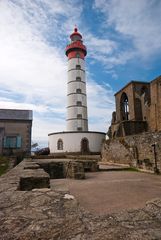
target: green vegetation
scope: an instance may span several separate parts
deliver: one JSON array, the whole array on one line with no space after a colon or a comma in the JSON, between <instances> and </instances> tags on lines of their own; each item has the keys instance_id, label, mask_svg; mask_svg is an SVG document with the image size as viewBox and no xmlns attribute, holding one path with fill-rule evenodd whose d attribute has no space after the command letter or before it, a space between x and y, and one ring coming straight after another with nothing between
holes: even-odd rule
<instances>
[{"instance_id":1,"label":"green vegetation","mask_svg":"<svg viewBox=\"0 0 161 240\"><path fill-rule=\"evenodd\" d=\"M1 156L0 157L0 176L6 172L9 166L9 159L5 158L7 157Z\"/></svg>"},{"instance_id":2,"label":"green vegetation","mask_svg":"<svg viewBox=\"0 0 161 240\"><path fill-rule=\"evenodd\" d=\"M138 169L134 167L130 167L126 169L127 171L138 172L139 172L139 169Z\"/></svg>"}]
</instances>

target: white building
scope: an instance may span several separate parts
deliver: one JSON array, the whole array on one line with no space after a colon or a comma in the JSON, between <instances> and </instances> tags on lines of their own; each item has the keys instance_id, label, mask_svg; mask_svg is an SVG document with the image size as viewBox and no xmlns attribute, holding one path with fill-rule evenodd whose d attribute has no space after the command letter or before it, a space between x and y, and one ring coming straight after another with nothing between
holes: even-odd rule
<instances>
[{"instance_id":1,"label":"white building","mask_svg":"<svg viewBox=\"0 0 161 240\"><path fill-rule=\"evenodd\" d=\"M105 133L99 132L94 132L88 131L88 126L87 103L86 87L85 66L85 57L87 53L86 47L83 43L81 34L77 31L76 27L70 37L72 42L66 47L66 54L68 58L68 71L67 94L67 131L65 132L52 133L48 134L49 138L49 143L50 153L85 153L96 153L100 152L102 143L105 138Z\"/></svg>"}]
</instances>

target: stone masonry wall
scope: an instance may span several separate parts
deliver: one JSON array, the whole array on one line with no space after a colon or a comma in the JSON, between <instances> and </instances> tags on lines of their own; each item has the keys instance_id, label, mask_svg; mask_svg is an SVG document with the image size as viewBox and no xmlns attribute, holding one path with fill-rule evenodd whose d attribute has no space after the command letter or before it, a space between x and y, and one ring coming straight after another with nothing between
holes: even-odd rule
<instances>
[{"instance_id":1,"label":"stone masonry wall","mask_svg":"<svg viewBox=\"0 0 161 240\"><path fill-rule=\"evenodd\" d=\"M112 139L107 140L104 144L102 148L102 161L104 161L122 164L128 164L135 167L142 168L149 170L153 170L155 166L154 147L152 147L152 144L156 144L156 156L158 167L161 172L161 132L148 132L142 134L134 135Z\"/></svg>"},{"instance_id":2,"label":"stone masonry wall","mask_svg":"<svg viewBox=\"0 0 161 240\"><path fill-rule=\"evenodd\" d=\"M161 76L159 76L159 77L152 81L151 84L151 98L150 115L150 129L154 131L157 130L161 131Z\"/></svg>"}]
</instances>

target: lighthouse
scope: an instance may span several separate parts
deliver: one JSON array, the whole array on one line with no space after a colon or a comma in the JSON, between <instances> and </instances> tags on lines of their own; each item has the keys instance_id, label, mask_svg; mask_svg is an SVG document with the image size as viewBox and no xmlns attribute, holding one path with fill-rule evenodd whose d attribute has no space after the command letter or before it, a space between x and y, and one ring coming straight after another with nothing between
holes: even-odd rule
<instances>
[{"instance_id":1,"label":"lighthouse","mask_svg":"<svg viewBox=\"0 0 161 240\"><path fill-rule=\"evenodd\" d=\"M73 32L70 36L70 43L66 46L65 53L67 57L67 101L66 105L67 109L66 120L66 131L50 133L48 134L49 142L49 148L51 154L57 153L70 154L97 154L101 152L102 143L105 138L105 133L101 132L91 131L88 130L88 125L87 102L86 84L85 63L85 58L87 54L87 50L85 45L83 43L82 36L79 32L77 28L75 27Z\"/></svg>"},{"instance_id":2,"label":"lighthouse","mask_svg":"<svg viewBox=\"0 0 161 240\"><path fill-rule=\"evenodd\" d=\"M66 55L68 58L68 72L67 93L67 120L66 118L67 124L67 131L88 131L88 127L87 106L86 85L85 68L85 57L87 53L86 47L87 46L83 45L82 36L78 31L76 27L75 27L73 32L70 36L71 42L66 48Z\"/></svg>"}]
</instances>

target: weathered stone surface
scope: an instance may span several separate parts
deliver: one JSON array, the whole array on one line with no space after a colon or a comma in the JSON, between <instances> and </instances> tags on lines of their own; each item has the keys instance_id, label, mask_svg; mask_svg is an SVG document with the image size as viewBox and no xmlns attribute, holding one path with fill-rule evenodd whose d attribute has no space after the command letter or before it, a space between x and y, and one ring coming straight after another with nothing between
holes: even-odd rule
<instances>
[{"instance_id":1,"label":"weathered stone surface","mask_svg":"<svg viewBox=\"0 0 161 240\"><path fill-rule=\"evenodd\" d=\"M24 169L37 169L41 167L37 164L35 163L27 163L24 167Z\"/></svg>"},{"instance_id":2,"label":"weathered stone surface","mask_svg":"<svg viewBox=\"0 0 161 240\"><path fill-rule=\"evenodd\" d=\"M19 178L24 167L23 161L21 164L0 178L0 240L79 240L144 240L161 239L161 199L157 199L148 203L143 209L138 209L131 211L126 211L116 214L109 214L102 216L93 215L83 210L79 205L76 199L66 199L64 194L71 194L66 191L56 191L52 189L35 189L31 191L17 191L19 180Z\"/></svg>"},{"instance_id":3,"label":"weathered stone surface","mask_svg":"<svg viewBox=\"0 0 161 240\"><path fill-rule=\"evenodd\" d=\"M68 178L81 179L85 179L85 176L83 164L79 162L73 161L69 162L66 166L66 177Z\"/></svg>"},{"instance_id":4,"label":"weathered stone surface","mask_svg":"<svg viewBox=\"0 0 161 240\"><path fill-rule=\"evenodd\" d=\"M146 133L135 135L129 136L113 139L107 140L104 144L102 148L102 161L112 162L117 163L128 164L132 166L147 170L151 170L154 171L155 163L154 154L154 150L152 146L155 142L156 144L156 154L157 166L160 171L161 171L161 132L148 132L150 133Z\"/></svg>"},{"instance_id":5,"label":"weathered stone surface","mask_svg":"<svg viewBox=\"0 0 161 240\"><path fill-rule=\"evenodd\" d=\"M84 170L87 172L94 172L98 171L98 161L96 160L78 160L79 162L83 164Z\"/></svg>"},{"instance_id":6,"label":"weathered stone surface","mask_svg":"<svg viewBox=\"0 0 161 240\"><path fill-rule=\"evenodd\" d=\"M78 156L72 157L74 158L64 159L35 159L34 161L49 174L51 179L56 179L69 177L77 179L81 179L85 178L84 171L86 172L88 171L93 172L98 171L98 161L97 159L91 160L93 159L88 159L87 156L83 159ZM78 172L74 177L74 174L72 172ZM82 168L83 166L83 170ZM75 167L75 171L74 169Z\"/></svg>"},{"instance_id":7,"label":"weathered stone surface","mask_svg":"<svg viewBox=\"0 0 161 240\"><path fill-rule=\"evenodd\" d=\"M27 191L31 190L35 188L46 188L50 187L50 182L49 175L42 169L27 169L23 170L20 176L19 189L19 190L23 191Z\"/></svg>"},{"instance_id":8,"label":"weathered stone surface","mask_svg":"<svg viewBox=\"0 0 161 240\"><path fill-rule=\"evenodd\" d=\"M51 179L55 179L64 178L66 177L66 172L65 167L66 163L67 163L71 160L61 159L37 159L35 160L38 165L42 168L49 174Z\"/></svg>"}]
</instances>

